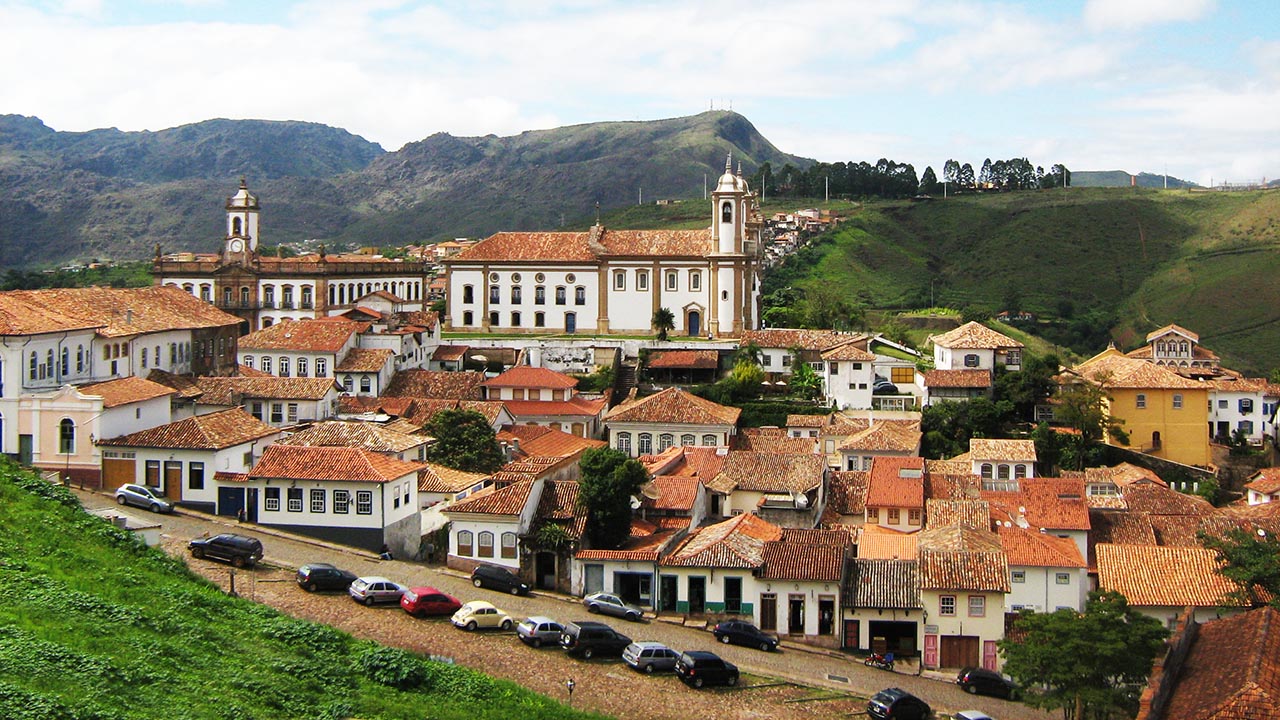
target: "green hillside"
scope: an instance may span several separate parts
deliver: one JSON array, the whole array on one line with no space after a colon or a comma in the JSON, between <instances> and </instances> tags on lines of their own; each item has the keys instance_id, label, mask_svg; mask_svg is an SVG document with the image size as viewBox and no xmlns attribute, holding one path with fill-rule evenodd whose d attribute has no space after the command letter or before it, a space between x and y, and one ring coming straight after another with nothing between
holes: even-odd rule
<instances>
[{"instance_id":1,"label":"green hillside","mask_svg":"<svg viewBox=\"0 0 1280 720\"><path fill-rule=\"evenodd\" d=\"M1280 307L1274 303L1274 281L1280 261L1280 192L1214 193L1137 189L1075 188L1060 190L955 197L942 202L870 202L839 229L800 253L765 281L765 293L787 286L832 288L879 308L956 307L980 306L989 310L1024 309L1041 316L1034 333L1087 354L1101 350L1110 336L1125 348L1138 345L1147 331L1173 321L1199 333L1205 345L1222 355L1225 363L1243 372L1262 373L1280 365Z\"/></svg>"},{"instance_id":2,"label":"green hillside","mask_svg":"<svg viewBox=\"0 0 1280 720\"><path fill-rule=\"evenodd\" d=\"M0 716L8 720L112 720L130 718L441 718L474 719L599 717L576 711L509 683L458 666L426 661L405 652L360 641L331 628L290 618L264 606L228 596L171 557L142 545L132 535L84 512L70 492L17 469L11 462L0 458L0 586Z\"/></svg>"}]
</instances>

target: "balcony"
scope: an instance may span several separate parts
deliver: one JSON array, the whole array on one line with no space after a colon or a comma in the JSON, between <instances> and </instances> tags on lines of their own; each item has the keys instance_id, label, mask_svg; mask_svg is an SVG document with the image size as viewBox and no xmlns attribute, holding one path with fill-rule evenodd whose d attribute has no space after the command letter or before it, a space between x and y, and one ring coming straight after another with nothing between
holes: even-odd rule
<instances>
[{"instance_id":1,"label":"balcony","mask_svg":"<svg viewBox=\"0 0 1280 720\"><path fill-rule=\"evenodd\" d=\"M270 307L262 303L250 301L243 302L239 301L231 301L219 300L215 306L220 309L229 311L236 310L256 310L262 307Z\"/></svg>"}]
</instances>

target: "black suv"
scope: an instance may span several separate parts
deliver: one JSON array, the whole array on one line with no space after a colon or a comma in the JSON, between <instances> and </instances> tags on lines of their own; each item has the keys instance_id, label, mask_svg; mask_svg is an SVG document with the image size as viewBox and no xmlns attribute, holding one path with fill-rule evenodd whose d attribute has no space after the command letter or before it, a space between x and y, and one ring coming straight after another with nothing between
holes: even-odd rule
<instances>
[{"instance_id":1,"label":"black suv","mask_svg":"<svg viewBox=\"0 0 1280 720\"><path fill-rule=\"evenodd\" d=\"M330 564L324 563L309 563L300 567L297 572L296 578L298 585L310 592L315 592L319 590L347 590L350 585L357 577L354 573L340 569Z\"/></svg>"},{"instance_id":2,"label":"black suv","mask_svg":"<svg viewBox=\"0 0 1280 720\"><path fill-rule=\"evenodd\" d=\"M680 679L692 687L701 688L705 685L713 685L720 684L734 687L739 681L739 672L737 667L711 652L699 651L688 651L681 654L675 665L675 672Z\"/></svg>"},{"instance_id":3,"label":"black suv","mask_svg":"<svg viewBox=\"0 0 1280 720\"><path fill-rule=\"evenodd\" d=\"M1012 699L1016 693L1016 688L1013 683L995 671L979 668L968 667L961 670L956 679L956 683L966 691L972 694L980 694Z\"/></svg>"},{"instance_id":4,"label":"black suv","mask_svg":"<svg viewBox=\"0 0 1280 720\"><path fill-rule=\"evenodd\" d=\"M883 690L875 694L869 701L867 707L867 715L878 720L925 720L931 717L932 711L929 705L919 698L897 687Z\"/></svg>"},{"instance_id":5,"label":"black suv","mask_svg":"<svg viewBox=\"0 0 1280 720\"><path fill-rule=\"evenodd\" d=\"M473 585L478 588L487 588L507 592L513 595L524 595L529 593L530 587L509 571L495 566L485 565L479 565L473 571L471 578Z\"/></svg>"},{"instance_id":6,"label":"black suv","mask_svg":"<svg viewBox=\"0 0 1280 720\"><path fill-rule=\"evenodd\" d=\"M208 537L200 537L189 541L189 547L192 557L199 559L206 558L216 559L229 562L237 568L252 567L263 558L263 547L260 541L255 538L226 533Z\"/></svg>"},{"instance_id":7,"label":"black suv","mask_svg":"<svg viewBox=\"0 0 1280 720\"><path fill-rule=\"evenodd\" d=\"M731 643L758 648L763 651L772 651L777 649L779 641L776 637L764 633L753 624L741 621L724 621L714 626L713 633L720 642L727 644Z\"/></svg>"},{"instance_id":8,"label":"black suv","mask_svg":"<svg viewBox=\"0 0 1280 720\"><path fill-rule=\"evenodd\" d=\"M604 623L588 621L574 621L566 624L560 640L561 646L571 655L578 655L585 659L590 659L597 656L620 656L632 640L628 637L617 632Z\"/></svg>"}]
</instances>

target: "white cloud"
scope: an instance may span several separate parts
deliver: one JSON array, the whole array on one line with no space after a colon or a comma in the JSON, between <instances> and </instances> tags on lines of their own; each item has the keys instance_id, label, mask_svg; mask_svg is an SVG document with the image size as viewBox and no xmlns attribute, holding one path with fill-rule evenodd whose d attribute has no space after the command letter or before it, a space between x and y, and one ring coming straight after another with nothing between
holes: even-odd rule
<instances>
[{"instance_id":1,"label":"white cloud","mask_svg":"<svg viewBox=\"0 0 1280 720\"><path fill-rule=\"evenodd\" d=\"M1199 20L1214 8L1216 0L1088 0L1084 9L1084 19L1087 26L1096 31L1121 30L1132 30L1156 24Z\"/></svg>"}]
</instances>

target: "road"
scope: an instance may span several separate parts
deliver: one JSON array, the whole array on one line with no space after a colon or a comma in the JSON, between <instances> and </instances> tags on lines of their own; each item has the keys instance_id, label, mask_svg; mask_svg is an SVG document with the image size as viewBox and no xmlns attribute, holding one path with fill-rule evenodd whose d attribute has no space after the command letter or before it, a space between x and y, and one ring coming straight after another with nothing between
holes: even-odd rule
<instances>
[{"instance_id":1,"label":"road","mask_svg":"<svg viewBox=\"0 0 1280 720\"><path fill-rule=\"evenodd\" d=\"M379 560L374 554L197 513L180 512L166 517L131 511L162 522L163 548L185 559L198 572L227 588L232 570L223 564L191 560L185 548L188 539L207 533L233 531L260 537L267 553L262 568L236 573L238 593L294 615L333 625L359 636L436 655L447 655L458 662L564 700L564 679L575 677L574 703L624 718L687 717L694 712L710 717L839 717L865 708L865 701L853 699L813 700L847 692L866 697L885 687L898 686L927 700L939 713L978 708L1000 720L1048 720L1051 715L1013 702L968 695L951 682L905 673L876 670L842 654L785 643L779 654L718 644L706 630L660 621L636 623L607 619L614 628L636 640L656 640L678 649L710 649L738 666L756 688L697 693L685 688L676 679L643 677L618 663L579 662L554 651L525 648L512 634L469 634L456 630L445 620L418 621L397 609L371 609L356 605L342 595L309 595L292 583L292 571L305 562L328 562L361 575L380 575L409 586L434 586L462 600L487 599L519 620L531 615L545 615L565 621L589 617L577 599L539 591L525 598L472 588L466 576L450 570L408 562ZM87 508L112 506L111 496L78 491ZM820 690L807 690L770 685L775 678Z\"/></svg>"}]
</instances>

